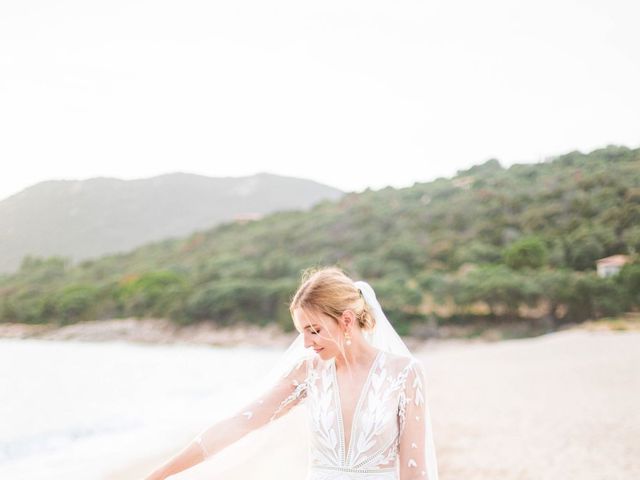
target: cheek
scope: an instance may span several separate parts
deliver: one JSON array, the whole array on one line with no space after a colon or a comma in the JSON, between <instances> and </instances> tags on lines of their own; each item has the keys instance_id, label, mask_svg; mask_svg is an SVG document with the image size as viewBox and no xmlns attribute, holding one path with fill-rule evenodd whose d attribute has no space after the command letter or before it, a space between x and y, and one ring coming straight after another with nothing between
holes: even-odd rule
<instances>
[{"instance_id":1,"label":"cheek","mask_svg":"<svg viewBox=\"0 0 640 480\"><path fill-rule=\"evenodd\" d=\"M334 343L333 338L331 333L324 331L323 331L318 335L316 337L316 341L324 346L329 346L333 344Z\"/></svg>"}]
</instances>

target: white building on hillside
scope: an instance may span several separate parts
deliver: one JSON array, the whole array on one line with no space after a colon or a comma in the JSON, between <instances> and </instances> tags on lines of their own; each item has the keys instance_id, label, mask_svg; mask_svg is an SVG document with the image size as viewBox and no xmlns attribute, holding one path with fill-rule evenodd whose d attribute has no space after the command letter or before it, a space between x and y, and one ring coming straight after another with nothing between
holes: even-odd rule
<instances>
[{"instance_id":1,"label":"white building on hillside","mask_svg":"<svg viewBox=\"0 0 640 480\"><path fill-rule=\"evenodd\" d=\"M629 262L629 257L626 255L615 255L603 258L596 261L597 273L599 277L607 277L611 276L616 275L625 264Z\"/></svg>"}]
</instances>

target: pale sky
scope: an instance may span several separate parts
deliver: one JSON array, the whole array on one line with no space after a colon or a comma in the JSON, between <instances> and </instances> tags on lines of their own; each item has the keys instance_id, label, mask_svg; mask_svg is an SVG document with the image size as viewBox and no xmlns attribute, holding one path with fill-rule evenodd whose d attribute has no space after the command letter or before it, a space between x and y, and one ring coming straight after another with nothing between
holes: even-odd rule
<instances>
[{"instance_id":1,"label":"pale sky","mask_svg":"<svg viewBox=\"0 0 640 480\"><path fill-rule=\"evenodd\" d=\"M576 149L585 152L613 143L636 147L640 145L640 4L635 1L553 0L375 1L234 0L230 1L92 0L2 0L0 8L0 200L38 181L106 176L130 179L180 171L216 176L240 176L263 172L308 178L349 191L407 186L447 175L494 157L506 164L537 161Z\"/></svg>"}]
</instances>

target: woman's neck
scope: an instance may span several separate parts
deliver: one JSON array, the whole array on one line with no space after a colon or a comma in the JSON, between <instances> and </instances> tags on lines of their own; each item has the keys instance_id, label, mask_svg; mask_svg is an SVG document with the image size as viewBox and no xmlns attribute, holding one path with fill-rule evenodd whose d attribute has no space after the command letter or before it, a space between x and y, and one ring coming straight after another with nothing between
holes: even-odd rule
<instances>
[{"instance_id":1,"label":"woman's neck","mask_svg":"<svg viewBox=\"0 0 640 480\"><path fill-rule=\"evenodd\" d=\"M379 351L365 341L359 342L354 342L352 339L352 344L344 347L344 355L340 352L335 358L336 369L339 370L346 368L360 367L365 368L369 367L371 363Z\"/></svg>"}]
</instances>

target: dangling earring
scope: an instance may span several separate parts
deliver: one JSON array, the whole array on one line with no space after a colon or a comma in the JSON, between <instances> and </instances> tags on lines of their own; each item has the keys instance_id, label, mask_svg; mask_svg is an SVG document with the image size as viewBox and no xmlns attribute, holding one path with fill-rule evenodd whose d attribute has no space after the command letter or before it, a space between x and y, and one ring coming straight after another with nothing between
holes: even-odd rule
<instances>
[{"instance_id":1,"label":"dangling earring","mask_svg":"<svg viewBox=\"0 0 640 480\"><path fill-rule=\"evenodd\" d=\"M346 345L351 345L351 338L348 332L345 332Z\"/></svg>"}]
</instances>

